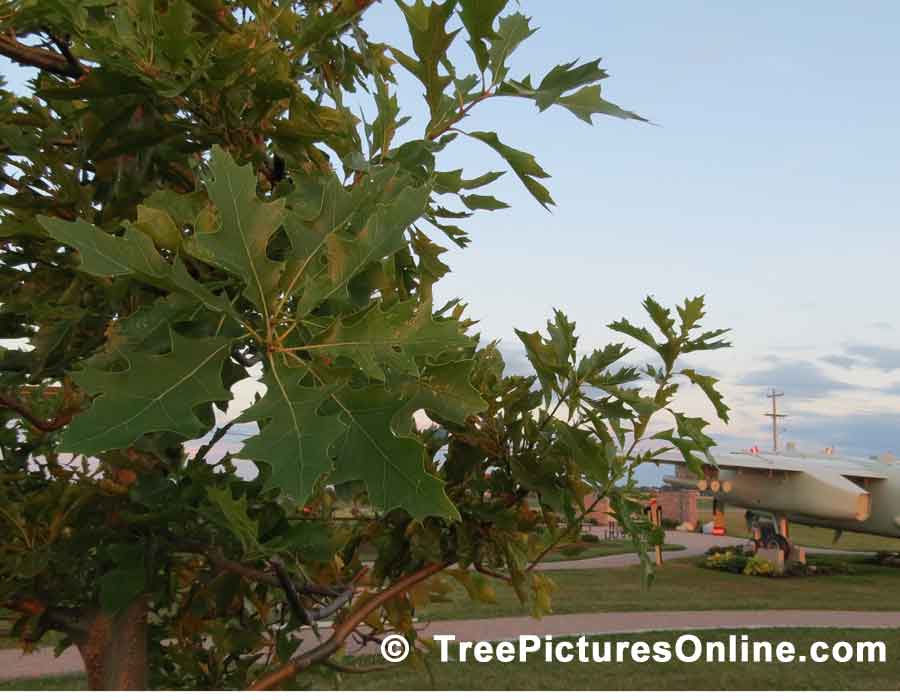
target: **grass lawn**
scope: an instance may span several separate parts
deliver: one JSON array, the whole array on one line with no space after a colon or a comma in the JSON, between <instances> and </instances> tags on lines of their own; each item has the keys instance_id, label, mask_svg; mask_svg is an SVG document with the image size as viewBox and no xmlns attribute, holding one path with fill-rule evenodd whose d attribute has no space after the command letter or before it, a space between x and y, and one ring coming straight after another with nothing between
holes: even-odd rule
<instances>
[{"instance_id":1,"label":"grass lawn","mask_svg":"<svg viewBox=\"0 0 900 700\"><path fill-rule=\"evenodd\" d=\"M860 557L836 557L853 563L855 573L803 578L760 578L701 569L694 558L669 561L658 571L655 582L643 591L637 567L545 572L559 585L553 596L553 612L557 614L612 611L736 609L809 609L900 610L900 570L867 563ZM459 619L527 615L510 589L501 582L496 582L497 603L492 604L470 601L464 591L455 587L447 602L433 603L418 612L421 619ZM835 557L811 555L810 562L826 561Z\"/></svg>"},{"instance_id":2,"label":"grass lawn","mask_svg":"<svg viewBox=\"0 0 900 700\"><path fill-rule=\"evenodd\" d=\"M731 631L738 634L748 634L751 641L793 641L798 654L805 654L813 641L837 642L884 641L888 650L885 663L774 663L741 664L696 662L636 663L627 656L623 663L545 663L542 657L534 655L523 665L516 663L439 663L436 659L430 663L434 680L433 685L426 673L415 670L407 664L392 668L388 672L345 676L340 689L361 691L498 690L717 690L900 690L900 630L867 630L757 629ZM82 675L57 678L0 682L0 691L21 690L78 690L86 688ZM677 631L593 638L593 640L667 641L674 646ZM728 630L691 632L702 641L727 641ZM319 682L315 689L327 690L335 686ZM355 662L366 665L381 661L369 658Z\"/></svg>"},{"instance_id":3,"label":"grass lawn","mask_svg":"<svg viewBox=\"0 0 900 700\"><path fill-rule=\"evenodd\" d=\"M653 690L900 690L900 630L854 630L758 629L748 631L734 630L738 634L747 633L752 641L769 640L775 643L784 640L793 641L799 653L805 653L813 641L885 641L887 649L886 663L761 664L655 663L636 663L630 660L620 664L545 663L542 658L532 658L524 665L516 663L432 663L433 686L425 674L406 668L380 675L348 676L342 688L348 690ZM665 640L673 644L678 632L610 636L605 639L654 642ZM692 632L703 641L727 640L728 630Z\"/></svg>"},{"instance_id":4,"label":"grass lawn","mask_svg":"<svg viewBox=\"0 0 900 700\"><path fill-rule=\"evenodd\" d=\"M0 681L0 692L17 690L26 691L87 690L87 684L86 677L82 674L52 676L40 678Z\"/></svg>"},{"instance_id":5,"label":"grass lawn","mask_svg":"<svg viewBox=\"0 0 900 700\"><path fill-rule=\"evenodd\" d=\"M837 543L833 545L834 530L790 523L790 532L792 541L800 546L838 549L848 551L900 551L900 539L850 532L844 533ZM725 509L727 534L736 537L743 537L747 535L745 516L745 509L725 504ZM712 497L700 496L698 500L698 517L704 522L712 519Z\"/></svg>"}]
</instances>

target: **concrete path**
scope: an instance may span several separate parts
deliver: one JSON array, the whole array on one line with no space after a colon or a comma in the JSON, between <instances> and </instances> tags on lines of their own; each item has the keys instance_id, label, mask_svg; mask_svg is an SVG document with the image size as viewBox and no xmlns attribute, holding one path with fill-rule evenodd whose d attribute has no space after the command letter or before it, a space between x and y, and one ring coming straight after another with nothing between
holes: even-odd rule
<instances>
[{"instance_id":1,"label":"concrete path","mask_svg":"<svg viewBox=\"0 0 900 700\"><path fill-rule=\"evenodd\" d=\"M688 557L700 556L713 546L725 546L742 545L747 543L748 539L725 536L717 536L695 533L668 531L666 535L666 543L684 546L684 550L663 552L663 561ZM601 557L544 563L539 564L537 568L544 570L573 570L615 568L639 564L639 557L635 554L618 554Z\"/></svg>"}]
</instances>

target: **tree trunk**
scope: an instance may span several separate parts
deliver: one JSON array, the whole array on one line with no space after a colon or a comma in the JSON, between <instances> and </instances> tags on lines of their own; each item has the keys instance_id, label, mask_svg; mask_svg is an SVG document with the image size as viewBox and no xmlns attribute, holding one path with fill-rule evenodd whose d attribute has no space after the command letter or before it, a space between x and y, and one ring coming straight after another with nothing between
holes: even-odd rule
<instances>
[{"instance_id":1,"label":"tree trunk","mask_svg":"<svg viewBox=\"0 0 900 700\"><path fill-rule=\"evenodd\" d=\"M141 597L132 602L125 610L113 615L97 611L90 614L85 621L87 629L85 636L77 645L85 665L89 688L93 690L145 690L147 686L147 597Z\"/></svg>"}]
</instances>

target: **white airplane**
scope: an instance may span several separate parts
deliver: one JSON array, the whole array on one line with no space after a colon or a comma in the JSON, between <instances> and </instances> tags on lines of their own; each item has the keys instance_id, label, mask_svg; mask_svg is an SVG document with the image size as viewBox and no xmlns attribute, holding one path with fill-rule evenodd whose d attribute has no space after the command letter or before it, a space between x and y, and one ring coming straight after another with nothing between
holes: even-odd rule
<instances>
[{"instance_id":1,"label":"white airplane","mask_svg":"<svg viewBox=\"0 0 900 700\"><path fill-rule=\"evenodd\" d=\"M764 453L755 448L748 451L712 453L713 462L700 453L695 454L704 464L704 479L698 479L685 465L684 457L676 451L663 454L654 462L678 465L676 477L665 477L664 481L674 486L709 491L721 502L772 515L777 524L778 534L769 533L763 546L783 548L786 555L790 549L788 522L833 529L836 541L844 531L856 532L900 538L900 463L891 454L875 459L839 457L832 454L809 455L791 449L776 453Z\"/></svg>"}]
</instances>

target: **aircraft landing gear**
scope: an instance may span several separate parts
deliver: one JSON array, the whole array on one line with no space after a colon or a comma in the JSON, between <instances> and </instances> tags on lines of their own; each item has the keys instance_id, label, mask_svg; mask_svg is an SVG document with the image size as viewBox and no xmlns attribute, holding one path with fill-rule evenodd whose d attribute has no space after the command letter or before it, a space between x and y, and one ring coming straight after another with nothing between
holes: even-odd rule
<instances>
[{"instance_id":1,"label":"aircraft landing gear","mask_svg":"<svg viewBox=\"0 0 900 700\"><path fill-rule=\"evenodd\" d=\"M778 533L770 526L764 526L761 534L761 538L756 545L758 549L762 548L770 550L782 549L786 557L789 553L791 548L788 540Z\"/></svg>"},{"instance_id":2,"label":"aircraft landing gear","mask_svg":"<svg viewBox=\"0 0 900 700\"><path fill-rule=\"evenodd\" d=\"M751 532L755 551L762 549L771 550L781 550L787 559L792 549L788 533L788 526L787 519L783 516L776 516L775 522L757 513L748 510L746 515L749 528Z\"/></svg>"}]
</instances>

